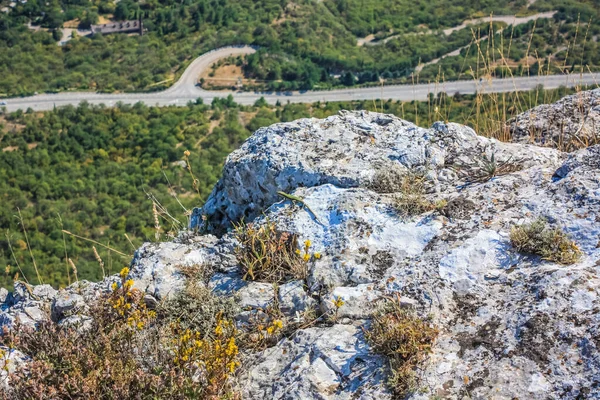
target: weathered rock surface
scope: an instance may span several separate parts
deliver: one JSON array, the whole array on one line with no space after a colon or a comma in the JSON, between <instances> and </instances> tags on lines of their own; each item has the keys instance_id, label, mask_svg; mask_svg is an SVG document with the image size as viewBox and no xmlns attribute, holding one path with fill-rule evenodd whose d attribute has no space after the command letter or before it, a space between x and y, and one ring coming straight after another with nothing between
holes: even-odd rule
<instances>
[{"instance_id":1,"label":"weathered rock surface","mask_svg":"<svg viewBox=\"0 0 600 400\"><path fill-rule=\"evenodd\" d=\"M259 353L247 355L238 386L244 399L391 399L385 384L386 360L372 353L362 334L380 296L399 296L402 305L431 318L441 330L428 363L418 372L421 387L409 397L413 399L600 399L600 145L568 154L554 149L516 143L503 143L477 136L469 127L438 123L428 130L391 116L357 111L319 120L302 120L261 129L227 159L223 176L203 209L195 210L192 228L221 234L242 217L258 225L272 220L280 229L298 234L300 242L311 240L311 251L322 255L311 262L307 279L278 285L244 281L235 258L236 242L230 232L220 237L188 232L172 243L146 244L137 252L130 268L137 286L155 299L164 298L182 289L185 278L180 269L206 263L217 271L206 280L209 288L219 295L236 297L247 315L276 303L289 318L312 308L336 315L337 320L300 329L296 334ZM568 266L559 265L532 255L517 253L509 243L510 227L542 217L566 231L584 253L579 263ZM427 201L445 200L446 206L410 217L399 215L394 206L397 178L416 172L425 177ZM46 303L24 297L5 305L0 321L24 310L24 306ZM312 211L277 196L278 189L302 198ZM499 176L484 175L491 163L512 165ZM89 292L105 290L111 281L91 285ZM85 316L61 318L62 324L85 321ZM339 310L333 303L338 298L344 301Z\"/></svg>"},{"instance_id":2,"label":"weathered rock surface","mask_svg":"<svg viewBox=\"0 0 600 400\"><path fill-rule=\"evenodd\" d=\"M411 398L556 399L600 396L597 379L600 375L598 298L600 249L600 169L597 146L568 155L553 149L498 142L476 136L471 129L453 124L437 124L431 129L423 129L392 117L369 113L347 113L320 121L304 120L262 129L228 159L223 176L206 205L197 215L205 215L215 231L242 217L260 224L267 217L281 228L298 234L301 242L310 238L314 251L323 255L311 268L307 281L310 292L326 289L319 306L326 311L332 309L332 300L339 296L344 300L338 317L347 324L304 330L314 336L316 330L331 341L312 339L310 352L301 344L285 340L260 356L258 366L250 368L245 385L248 398L345 398L351 392L364 398L386 398L385 389L372 373L374 364L362 371L362 382L369 390L356 392L341 383L350 381L317 355L303 356L304 352L317 354L344 339L340 328L353 329L354 324L363 324L373 309L373 300L381 295L399 294L407 307L413 307L424 316L431 313L442 331L428 366L421 374L423 391L413 394ZM577 265L562 266L514 251L509 242L510 227L541 216L563 229L575 240L585 254ZM408 218L399 217L392 207L393 196L369 190L383 169L401 174L416 170L426 175L431 199L447 199L447 209ZM511 174L480 180L482 165L493 160L498 163L515 162ZM275 196L278 189L302 198L314 213ZM318 380L307 371L320 371ZM360 369L353 361L345 365ZM369 361L368 352L359 359ZM367 346L359 335L360 346Z\"/></svg>"},{"instance_id":3,"label":"weathered rock surface","mask_svg":"<svg viewBox=\"0 0 600 400\"><path fill-rule=\"evenodd\" d=\"M600 143L600 88L589 91L584 91L564 98L553 104L540 105L517 116L509 122L509 128L514 142L529 143L534 143L544 146L559 148L569 151L594 144Z\"/></svg>"},{"instance_id":4,"label":"weathered rock surface","mask_svg":"<svg viewBox=\"0 0 600 400\"><path fill-rule=\"evenodd\" d=\"M243 217L248 221L279 200L277 191L290 192L299 187L315 187L329 183L337 188L368 187L376 183L378 174L391 170L427 173L438 190L459 185L464 176L456 177L456 167L462 168L462 172L479 167L483 159L494 154L497 161L502 162L511 159L530 167L559 157L556 153L539 149L531 152L528 147L511 145L479 137L472 129L460 125L437 123L429 130L392 116L365 112L343 112L323 120L305 119L260 129L238 149L229 156L223 170L223 175L202 209L195 210L191 220L191 228L203 226L202 214L208 217L206 229L220 231L230 226L231 221L237 221Z\"/></svg>"}]
</instances>

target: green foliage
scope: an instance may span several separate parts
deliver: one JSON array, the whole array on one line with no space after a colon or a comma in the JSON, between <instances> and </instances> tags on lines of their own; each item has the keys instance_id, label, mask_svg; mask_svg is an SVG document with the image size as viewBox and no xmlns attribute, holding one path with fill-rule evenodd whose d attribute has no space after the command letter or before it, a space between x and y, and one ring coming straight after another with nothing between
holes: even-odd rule
<instances>
[{"instance_id":1,"label":"green foliage","mask_svg":"<svg viewBox=\"0 0 600 400\"><path fill-rule=\"evenodd\" d=\"M9 117L12 131L0 132L0 148L12 150L0 152L0 197L4 206L0 209L0 265L11 265L8 275L2 278L1 286L10 286L14 274L18 272L31 280L36 276L17 211L21 210L25 230L44 282L57 286L68 284L66 255L77 265L79 278L96 280L102 275L89 243L61 233L62 228L78 235L99 241L126 254L133 250L125 234L138 246L144 241L153 240L156 232L149 192L182 224L177 224L165 214L160 215L161 235L174 234L179 227L187 223L186 214L173 195L177 196L187 210L201 202L194 190L189 172L178 164L187 148L194 152L188 159L198 179L198 191L204 199L218 179L224 158L250 134L238 121L239 109L224 109L222 119L210 134L209 107L197 104L182 108L157 108L140 105L119 107L110 109L82 104L79 108L67 107L43 114L13 115ZM109 273L114 271L112 265L130 261L97 247Z\"/></svg>"},{"instance_id":2,"label":"green foliage","mask_svg":"<svg viewBox=\"0 0 600 400\"><path fill-rule=\"evenodd\" d=\"M338 0L315 1L268 0L259 2L250 0L215 0L144 2L124 0L117 3L89 0L40 2L21 2L8 14L0 13L0 94L25 95L36 91L95 90L104 92L163 89L174 81L194 57L223 45L250 44L261 46L261 51L244 59L243 68L247 77L264 81L258 85L273 90L320 89L353 84L378 84L381 77L389 83L412 83L411 74L419 63L430 61L471 43L459 56L447 57L437 64L425 68L420 74L420 80L446 80L468 78L471 70L480 77L482 64L488 69L499 68L501 75L509 72L499 54L522 65L512 67L512 74L547 72L544 59L552 58L552 70L588 67L594 69L600 64L597 36L600 32L599 1L569 0L539 0L528 9L525 0L465 3L455 0L416 3L405 0ZM62 47L57 45L63 23L78 18L81 28L110 15L119 20L142 17L148 32L143 36L113 35L74 38ZM474 37L488 36L489 24L458 30L446 36L441 29L458 25L468 18L551 9L560 10L554 19L532 22L498 33L499 25L495 24L494 50L490 51L487 39L474 45ZM357 46L357 37L375 33L377 39L391 39L375 46ZM27 28L26 23L42 26L43 30L33 31ZM525 59L528 52L537 62ZM485 53L493 60L483 60Z\"/></svg>"},{"instance_id":3,"label":"green foliage","mask_svg":"<svg viewBox=\"0 0 600 400\"><path fill-rule=\"evenodd\" d=\"M550 227L545 219L540 218L531 223L511 227L510 238L511 244L519 251L538 255L547 260L566 265L572 264L578 261L583 254L574 241L573 241L562 231L558 228L554 228Z\"/></svg>"}]
</instances>

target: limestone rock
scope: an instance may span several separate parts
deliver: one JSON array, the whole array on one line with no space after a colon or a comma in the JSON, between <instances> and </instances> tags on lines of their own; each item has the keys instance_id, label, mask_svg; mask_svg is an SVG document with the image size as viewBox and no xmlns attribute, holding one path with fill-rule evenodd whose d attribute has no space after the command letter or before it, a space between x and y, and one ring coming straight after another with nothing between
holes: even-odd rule
<instances>
[{"instance_id":1,"label":"limestone rock","mask_svg":"<svg viewBox=\"0 0 600 400\"><path fill-rule=\"evenodd\" d=\"M0 288L0 303L4 304L5 303L9 300L10 296L10 295L9 291L5 288Z\"/></svg>"},{"instance_id":2,"label":"limestone rock","mask_svg":"<svg viewBox=\"0 0 600 400\"><path fill-rule=\"evenodd\" d=\"M557 158L556 153L498 142L477 136L473 130L462 125L437 123L429 130L392 116L366 112L343 112L323 120L305 119L261 128L238 149L227 157L222 176L202 209L195 209L190 222L191 228L201 228L221 232L233 222L244 218L249 222L279 199L277 191L290 193L299 187L312 187L329 184L342 188L377 186L378 174L393 170L401 174L411 172L428 173L432 185L439 190L440 186L459 185L454 173L447 167L476 168L480 160L493 154L498 163L513 159L526 165L544 164Z\"/></svg>"},{"instance_id":3,"label":"limestone rock","mask_svg":"<svg viewBox=\"0 0 600 400\"><path fill-rule=\"evenodd\" d=\"M301 280L296 280L280 285L278 293L278 299L282 312L288 316L295 316L308 310L316 305L316 301L308 295L304 287L304 282Z\"/></svg>"},{"instance_id":4,"label":"limestone rock","mask_svg":"<svg viewBox=\"0 0 600 400\"><path fill-rule=\"evenodd\" d=\"M83 296L79 295L79 294L67 291L63 291L57 295L52 304L52 317L54 321L60 321L62 318L79 313L85 310L86 307L86 303Z\"/></svg>"},{"instance_id":5,"label":"limestone rock","mask_svg":"<svg viewBox=\"0 0 600 400\"><path fill-rule=\"evenodd\" d=\"M20 351L16 349L10 349L4 346L0 346L0 350L4 355L0 362L0 390L4 389L8 389L10 386L10 375L14 373L16 370L18 368L28 361L29 359L25 354Z\"/></svg>"},{"instance_id":6,"label":"limestone rock","mask_svg":"<svg viewBox=\"0 0 600 400\"><path fill-rule=\"evenodd\" d=\"M321 258L311 261L307 283L309 292L321 293L321 310L331 314L333 301L339 295L345 303L338 311L341 325L303 329L294 340L284 340L261 356L242 385L248 398L349 398L349 378L330 362L334 357L321 357L321 337L335 337L343 350L347 330L365 349L369 346L360 335L355 336L355 324L366 327L374 300L382 296L398 296L402 305L432 319L442 329L428 364L419 374L423 386L430 390L413 392L412 399L447 398L482 398L573 399L600 395L594 383L600 367L596 337L600 331L599 300L600 276L600 168L596 146L568 155L554 149L503 143L479 137L471 129L454 124L437 123L430 129L419 128L395 118L372 113L347 113L321 120L303 120L258 130L225 164L223 177L198 215L205 215L215 233L241 217L260 225L268 218L280 229L298 234L300 242L311 240L311 252L321 252ZM541 216L570 235L585 255L572 266L559 266L535 256L516 252L509 243L510 227L531 221ZM393 208L394 179L377 180L383 170L405 175L410 169L426 176L428 200L447 200L442 209L408 217L398 215ZM361 379L366 391L351 394L359 398L385 398L386 393L372 366L364 369ZM507 172L491 178L480 175L487 163L514 163ZM275 196L278 189L302 198L312 211ZM303 337L318 336L308 352ZM367 351L359 359L375 357ZM388 188L373 183L390 183Z\"/></svg>"},{"instance_id":7,"label":"limestone rock","mask_svg":"<svg viewBox=\"0 0 600 400\"><path fill-rule=\"evenodd\" d=\"M374 288L372 284L362 284L354 287L336 287L329 295L325 297L321 303L321 308L324 313L334 314L339 318L347 317L354 318L368 318L376 308L374 302L381 297L382 293ZM338 310L334 303L338 299L344 302Z\"/></svg>"},{"instance_id":8,"label":"limestone rock","mask_svg":"<svg viewBox=\"0 0 600 400\"><path fill-rule=\"evenodd\" d=\"M58 293L56 289L52 288L53 287L47 284L43 284L45 285L38 285L34 287L32 291L34 296L35 297L43 301L52 301Z\"/></svg>"},{"instance_id":9,"label":"limestone rock","mask_svg":"<svg viewBox=\"0 0 600 400\"><path fill-rule=\"evenodd\" d=\"M300 399L349 399L353 398L374 399L390 399L389 395L383 387L383 377L380 370L384 360L370 353L359 328L348 325L335 325L329 328L311 328L300 331L293 340L282 340L276 348L265 350L251 361L242 388L244 398L260 399L273 398ZM368 381L364 380L364 371L369 371L370 376Z\"/></svg>"},{"instance_id":10,"label":"limestone rock","mask_svg":"<svg viewBox=\"0 0 600 400\"><path fill-rule=\"evenodd\" d=\"M223 271L235 271L237 266L233 252L235 242L229 236L219 239L211 235L194 238L182 238L175 242L153 243L145 243L141 248L137 250L131 263L130 278L134 280L136 288L153 296L158 299L167 298L176 294L183 288L185 280L181 269L190 268L203 268L208 267Z\"/></svg>"},{"instance_id":11,"label":"limestone rock","mask_svg":"<svg viewBox=\"0 0 600 400\"><path fill-rule=\"evenodd\" d=\"M509 128L514 141L522 143L535 143L543 146L556 147L570 151L596 143L600 143L600 88L589 91L585 91L565 97L553 104L546 104L538 106L521 114L509 121Z\"/></svg>"}]
</instances>

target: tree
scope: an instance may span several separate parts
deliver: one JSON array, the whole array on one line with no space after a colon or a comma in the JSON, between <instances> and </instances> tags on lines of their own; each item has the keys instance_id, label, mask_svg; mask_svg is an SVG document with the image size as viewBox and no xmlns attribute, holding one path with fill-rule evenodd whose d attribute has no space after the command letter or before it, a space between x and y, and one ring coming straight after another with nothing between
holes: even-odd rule
<instances>
[{"instance_id":1,"label":"tree","mask_svg":"<svg viewBox=\"0 0 600 400\"><path fill-rule=\"evenodd\" d=\"M355 83L355 79L354 75L350 72L346 72L342 77L342 79L341 81L343 85L348 86L353 86Z\"/></svg>"},{"instance_id":2,"label":"tree","mask_svg":"<svg viewBox=\"0 0 600 400\"><path fill-rule=\"evenodd\" d=\"M89 29L93 24L97 24L99 17L98 13L94 11L86 10L86 11L80 21L79 27L82 29Z\"/></svg>"}]
</instances>

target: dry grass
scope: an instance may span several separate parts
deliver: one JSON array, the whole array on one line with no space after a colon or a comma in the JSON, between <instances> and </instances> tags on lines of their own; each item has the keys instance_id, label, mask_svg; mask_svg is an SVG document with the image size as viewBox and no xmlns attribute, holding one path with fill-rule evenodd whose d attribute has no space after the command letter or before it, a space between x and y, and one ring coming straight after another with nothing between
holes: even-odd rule
<instances>
[{"instance_id":1,"label":"dry grass","mask_svg":"<svg viewBox=\"0 0 600 400\"><path fill-rule=\"evenodd\" d=\"M531 223L518 226L512 226L510 234L510 240L514 248L521 252L529 253L539 255L544 259L565 265L569 265L578 261L583 254L574 241L571 240L564 232L557 228L550 227L545 219L540 218Z\"/></svg>"},{"instance_id":2,"label":"dry grass","mask_svg":"<svg viewBox=\"0 0 600 400\"><path fill-rule=\"evenodd\" d=\"M393 207L401 217L409 217L419 215L423 213L435 210L444 205L442 202L436 203L428 199L426 193L426 179L425 175L412 172L402 172L395 169L382 168L378 171L369 187L372 190L378 193L394 193Z\"/></svg>"},{"instance_id":3,"label":"dry grass","mask_svg":"<svg viewBox=\"0 0 600 400\"><path fill-rule=\"evenodd\" d=\"M476 160L478 165L474 167L469 168L468 177L470 183L481 183L486 182L494 178L494 177L506 175L520 170L523 168L521 163L512 161L511 159L503 162L497 161L494 153L490 157L484 156Z\"/></svg>"},{"instance_id":4,"label":"dry grass","mask_svg":"<svg viewBox=\"0 0 600 400\"><path fill-rule=\"evenodd\" d=\"M365 332L366 338L370 345L373 352L387 357L389 361L390 373L388 384L398 398L402 398L417 388L417 381L415 369L423 365L431 351L434 342L439 332L429 321L420 318L413 312L401 308L399 301L395 298L385 298L384 303L374 315L371 325Z\"/></svg>"},{"instance_id":5,"label":"dry grass","mask_svg":"<svg viewBox=\"0 0 600 400\"><path fill-rule=\"evenodd\" d=\"M514 25L508 40L494 29L491 18L489 29L472 30L472 42L466 49L476 49L475 68L467 67L466 58L463 62L463 69L458 76L459 80L472 78L478 88L472 110L460 123L471 126L480 135L497 139L506 143L513 140L510 128L510 120L520 114L540 104L548 104L559 100L558 92L539 89L526 92L518 92L516 83L513 83L514 90L510 92L495 93L490 90L493 79L502 78L515 81L513 78L531 76L532 66L537 63L537 76L541 78L553 74L557 69L573 74L589 72L589 67L580 63L574 71L569 71L568 65L580 62L578 58L568 55L578 49L584 49L588 34L576 36L567 47L567 56L562 67L553 59L540 57L532 46L535 36L535 22L528 40L528 45L525 56L518 63L506 57L512 47L517 45L513 43ZM432 122L440 119L448 121L452 112L452 105L445 101L444 95L429 100L428 121ZM569 140L560 140L555 146L560 150L565 151L587 147L590 141L583 140L578 133L564 136ZM433 82L440 91L444 92L445 78L441 70ZM576 92L580 93L584 89L576 86Z\"/></svg>"},{"instance_id":6,"label":"dry grass","mask_svg":"<svg viewBox=\"0 0 600 400\"><path fill-rule=\"evenodd\" d=\"M305 279L307 275L308 261L313 257L308 253L310 242L305 243L305 251L303 255L298 247L298 240L296 235L291 233L277 230L275 223L267 220L264 224L258 227L253 224L247 224L241 223L235 226L235 235L240 244L237 250L237 258L244 274L244 279L275 283L282 283L291 279Z\"/></svg>"}]
</instances>

